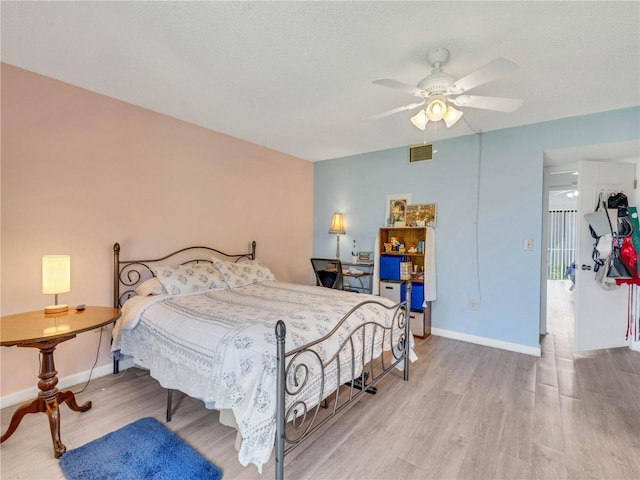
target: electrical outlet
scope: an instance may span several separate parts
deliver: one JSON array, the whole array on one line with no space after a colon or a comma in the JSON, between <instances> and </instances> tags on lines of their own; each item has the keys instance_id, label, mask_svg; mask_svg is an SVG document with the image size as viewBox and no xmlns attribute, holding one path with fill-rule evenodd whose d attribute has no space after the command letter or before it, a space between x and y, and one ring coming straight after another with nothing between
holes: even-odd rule
<instances>
[{"instance_id":1,"label":"electrical outlet","mask_svg":"<svg viewBox=\"0 0 640 480\"><path fill-rule=\"evenodd\" d=\"M525 239L524 242L524 250L527 251L533 251L533 239Z\"/></svg>"},{"instance_id":2,"label":"electrical outlet","mask_svg":"<svg viewBox=\"0 0 640 480\"><path fill-rule=\"evenodd\" d=\"M474 311L478 310L479 306L479 300L475 298L471 298L470 300L469 298L469 308Z\"/></svg>"}]
</instances>

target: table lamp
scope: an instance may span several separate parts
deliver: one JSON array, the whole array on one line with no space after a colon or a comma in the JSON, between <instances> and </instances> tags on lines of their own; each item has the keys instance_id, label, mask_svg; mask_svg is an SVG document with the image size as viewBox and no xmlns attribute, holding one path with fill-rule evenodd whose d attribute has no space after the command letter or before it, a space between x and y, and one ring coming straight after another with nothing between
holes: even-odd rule
<instances>
[{"instance_id":1,"label":"table lamp","mask_svg":"<svg viewBox=\"0 0 640 480\"><path fill-rule=\"evenodd\" d=\"M59 313L68 311L68 305L64 304L58 304L58 293L65 293L70 291L70 255L44 255L42 258L42 288L43 294L55 294L55 304L45 307L45 314Z\"/></svg>"},{"instance_id":2,"label":"table lamp","mask_svg":"<svg viewBox=\"0 0 640 480\"><path fill-rule=\"evenodd\" d=\"M339 240L339 234L345 234L344 222L342 213L337 212L333 214L333 215L329 231L330 234L336 234L337 242L336 259L340 259Z\"/></svg>"}]
</instances>

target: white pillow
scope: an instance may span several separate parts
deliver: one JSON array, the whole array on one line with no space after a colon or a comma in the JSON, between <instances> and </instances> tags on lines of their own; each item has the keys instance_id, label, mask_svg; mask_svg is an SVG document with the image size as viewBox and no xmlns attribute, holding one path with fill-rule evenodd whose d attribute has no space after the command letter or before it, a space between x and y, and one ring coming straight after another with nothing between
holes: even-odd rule
<instances>
[{"instance_id":1,"label":"white pillow","mask_svg":"<svg viewBox=\"0 0 640 480\"><path fill-rule=\"evenodd\" d=\"M222 276L217 269L208 263L192 263L185 265L166 266L160 267L152 267L151 269L169 294L174 295L178 294L200 292L215 289L224 289L228 287Z\"/></svg>"},{"instance_id":2,"label":"white pillow","mask_svg":"<svg viewBox=\"0 0 640 480\"><path fill-rule=\"evenodd\" d=\"M140 296L159 295L167 292L160 281L157 277L152 277L142 283L135 289L135 293Z\"/></svg>"},{"instance_id":3,"label":"white pillow","mask_svg":"<svg viewBox=\"0 0 640 480\"><path fill-rule=\"evenodd\" d=\"M219 271L230 288L239 287L259 282L267 281L276 279L272 272L263 264L259 260L244 261L237 263L225 261L212 257L212 265Z\"/></svg>"}]
</instances>

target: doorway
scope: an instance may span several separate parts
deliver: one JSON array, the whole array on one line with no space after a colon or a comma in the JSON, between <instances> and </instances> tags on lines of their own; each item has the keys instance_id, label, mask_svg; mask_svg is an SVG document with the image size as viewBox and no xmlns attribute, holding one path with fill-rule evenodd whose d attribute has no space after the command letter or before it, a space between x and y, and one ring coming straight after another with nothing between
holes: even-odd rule
<instances>
[{"instance_id":1,"label":"doorway","mask_svg":"<svg viewBox=\"0 0 640 480\"><path fill-rule=\"evenodd\" d=\"M620 325L612 325L610 320L605 322L601 319L613 317L617 320L624 313L626 323L626 312L617 312L621 304L626 310L627 298L619 299L611 293L598 290L595 285L581 282L580 278L588 278L592 272L585 272L591 263L592 239L584 235L585 221L580 212L593 211L592 198L596 190L613 183L623 191L634 192L633 179L637 177L634 169L628 169L628 164L640 165L640 139L613 143L589 145L543 152L543 163L544 181L542 237L540 314L540 323L541 345L544 346L544 334L548 333L547 324L548 311L550 317L560 306L555 304L559 299L547 284L548 217L550 209L551 186L559 176L559 172L580 171L580 192L587 192L577 198L578 214L576 225L580 244L576 245L578 258L576 262L576 283L584 286L572 292L574 299L571 310L574 321L572 331L576 348L583 350L589 350L619 346L620 340L619 335ZM638 349L640 342L636 341L631 343L631 348ZM602 314L603 308L608 314Z\"/></svg>"},{"instance_id":2,"label":"doorway","mask_svg":"<svg viewBox=\"0 0 640 480\"><path fill-rule=\"evenodd\" d=\"M549 169L546 176L548 184L548 206L546 212L546 229L547 233L546 250L546 315L547 321L546 332L563 339L568 345L573 345L574 310L573 305L574 299L576 247L576 223L578 188L578 169L566 168L561 169Z\"/></svg>"}]
</instances>

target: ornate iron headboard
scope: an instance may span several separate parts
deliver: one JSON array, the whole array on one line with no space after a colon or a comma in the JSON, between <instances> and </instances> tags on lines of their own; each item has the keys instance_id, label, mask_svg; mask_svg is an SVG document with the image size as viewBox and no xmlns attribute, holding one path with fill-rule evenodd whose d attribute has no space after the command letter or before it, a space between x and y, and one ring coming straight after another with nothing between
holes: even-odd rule
<instances>
[{"instance_id":1,"label":"ornate iron headboard","mask_svg":"<svg viewBox=\"0 0 640 480\"><path fill-rule=\"evenodd\" d=\"M125 301L135 295L135 288L145 280L154 276L151 267L169 264L173 265L193 263L212 263L212 253L222 258L231 259L236 262L243 259L255 260L256 242L252 241L249 253L229 254L210 247L196 246L186 247L159 258L151 259L120 260L120 243L114 243L113 250L114 269L113 274L113 289L114 293L113 304L115 308L121 308Z\"/></svg>"}]
</instances>

